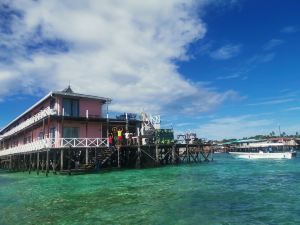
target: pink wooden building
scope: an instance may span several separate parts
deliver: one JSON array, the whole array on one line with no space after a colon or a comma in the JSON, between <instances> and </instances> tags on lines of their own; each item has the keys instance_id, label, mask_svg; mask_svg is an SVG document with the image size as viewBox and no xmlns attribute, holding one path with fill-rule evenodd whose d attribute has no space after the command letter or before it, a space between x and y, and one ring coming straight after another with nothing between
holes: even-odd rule
<instances>
[{"instance_id":1,"label":"pink wooden building","mask_svg":"<svg viewBox=\"0 0 300 225\"><path fill-rule=\"evenodd\" d=\"M51 92L11 122L0 131L0 157L10 155L34 152L46 149L79 148L77 149L88 148L108 147L108 140L107 136L113 127L117 127L128 128L128 121L115 119L108 119L107 113L108 105L112 99L100 97L75 93L69 87L62 91L53 91ZM134 132L139 125L139 121L130 121L129 128Z\"/></svg>"}]
</instances>

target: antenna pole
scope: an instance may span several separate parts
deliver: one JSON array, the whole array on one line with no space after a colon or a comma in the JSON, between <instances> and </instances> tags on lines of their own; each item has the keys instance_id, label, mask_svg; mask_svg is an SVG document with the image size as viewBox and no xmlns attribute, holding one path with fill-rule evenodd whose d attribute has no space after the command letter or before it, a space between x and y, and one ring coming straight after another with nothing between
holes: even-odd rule
<instances>
[{"instance_id":1,"label":"antenna pole","mask_svg":"<svg viewBox=\"0 0 300 225\"><path fill-rule=\"evenodd\" d=\"M281 129L279 124L279 137L281 137Z\"/></svg>"}]
</instances>

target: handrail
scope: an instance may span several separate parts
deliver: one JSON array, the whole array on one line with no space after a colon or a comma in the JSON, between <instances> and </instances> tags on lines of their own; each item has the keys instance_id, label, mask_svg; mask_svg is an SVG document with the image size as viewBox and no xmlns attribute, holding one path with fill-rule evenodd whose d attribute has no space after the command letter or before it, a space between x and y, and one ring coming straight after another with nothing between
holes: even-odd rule
<instances>
[{"instance_id":1,"label":"handrail","mask_svg":"<svg viewBox=\"0 0 300 225\"><path fill-rule=\"evenodd\" d=\"M108 147L108 139L106 138L60 138L60 147L71 147L75 148L86 147Z\"/></svg>"},{"instance_id":2,"label":"handrail","mask_svg":"<svg viewBox=\"0 0 300 225\"><path fill-rule=\"evenodd\" d=\"M26 120L10 130L2 135L1 138L4 138L9 136L33 124L50 115L55 115L57 114L56 110L52 109L49 108L51 107L48 107L43 110L42 110L36 114L32 117Z\"/></svg>"},{"instance_id":3,"label":"handrail","mask_svg":"<svg viewBox=\"0 0 300 225\"><path fill-rule=\"evenodd\" d=\"M48 148L50 147L50 144L47 139L40 139L42 140L33 141L33 142L22 145L21 145L14 147L2 150L0 150L0 156L11 155L13 154L24 153L26 152L27 153L36 151Z\"/></svg>"},{"instance_id":4,"label":"handrail","mask_svg":"<svg viewBox=\"0 0 300 225\"><path fill-rule=\"evenodd\" d=\"M99 147L108 147L108 139L106 138L55 138L57 139L51 138L46 138L44 139L37 139L30 143L25 144L23 145L19 145L11 148L0 150L0 156L10 155L14 154L23 153L28 153L45 149L50 148L78 148Z\"/></svg>"}]
</instances>

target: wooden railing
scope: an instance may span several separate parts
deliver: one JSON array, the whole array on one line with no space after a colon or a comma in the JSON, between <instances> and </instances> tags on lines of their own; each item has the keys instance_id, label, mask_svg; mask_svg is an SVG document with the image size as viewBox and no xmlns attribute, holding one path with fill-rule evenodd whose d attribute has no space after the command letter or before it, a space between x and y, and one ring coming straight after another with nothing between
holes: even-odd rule
<instances>
[{"instance_id":1,"label":"wooden railing","mask_svg":"<svg viewBox=\"0 0 300 225\"><path fill-rule=\"evenodd\" d=\"M59 141L60 147L70 147L74 148L89 147L104 147L108 146L108 142L107 138L60 138Z\"/></svg>"},{"instance_id":2,"label":"wooden railing","mask_svg":"<svg viewBox=\"0 0 300 225\"><path fill-rule=\"evenodd\" d=\"M1 138L4 138L14 134L35 123L50 115L55 115L57 114L56 110L52 109L49 108L51 107L48 107L43 110L42 110L30 118L21 123L7 132L2 135Z\"/></svg>"},{"instance_id":3,"label":"wooden railing","mask_svg":"<svg viewBox=\"0 0 300 225\"><path fill-rule=\"evenodd\" d=\"M28 153L45 149L54 148L78 148L99 147L108 147L108 142L107 138L58 138L54 139L48 138L44 138L46 139L37 139L30 143L25 144L6 149L0 149L0 156L10 155L22 153Z\"/></svg>"}]
</instances>

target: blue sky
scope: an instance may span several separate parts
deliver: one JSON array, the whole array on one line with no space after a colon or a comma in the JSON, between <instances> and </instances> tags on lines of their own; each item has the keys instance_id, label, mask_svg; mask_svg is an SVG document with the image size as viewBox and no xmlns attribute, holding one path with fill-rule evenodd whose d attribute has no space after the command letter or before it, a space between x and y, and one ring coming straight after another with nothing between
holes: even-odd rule
<instances>
[{"instance_id":1,"label":"blue sky","mask_svg":"<svg viewBox=\"0 0 300 225\"><path fill-rule=\"evenodd\" d=\"M100 6L98 1L89 1L82 3L78 1L51 1L5 1L0 7L0 127L2 127L52 89L59 90L68 85L69 81L75 91L84 93L110 97L114 100L110 108L114 111L138 112L143 109L154 114L161 114L164 127L173 126L177 133L188 131L197 132L200 137L217 139L247 136L257 134L267 134L273 131L278 132L278 126L287 133L300 132L300 120L299 83L300 71L299 67L300 49L300 2L295 0L283 1L276 0L270 1L244 0L180 1L152 1L142 5L137 1L104 1Z\"/></svg>"}]
</instances>

